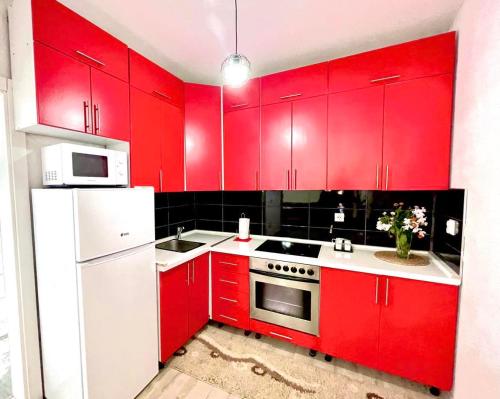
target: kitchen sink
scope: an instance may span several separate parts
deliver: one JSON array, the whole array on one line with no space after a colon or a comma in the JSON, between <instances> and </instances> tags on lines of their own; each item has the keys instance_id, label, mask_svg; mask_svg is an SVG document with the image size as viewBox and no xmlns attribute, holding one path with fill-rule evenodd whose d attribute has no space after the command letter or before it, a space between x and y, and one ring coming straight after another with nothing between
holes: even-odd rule
<instances>
[{"instance_id":1,"label":"kitchen sink","mask_svg":"<svg viewBox=\"0 0 500 399\"><path fill-rule=\"evenodd\" d=\"M185 253L183 252L188 252L206 244L197 242L177 239L174 239L160 243L155 246L156 248L171 251Z\"/></svg>"}]
</instances>

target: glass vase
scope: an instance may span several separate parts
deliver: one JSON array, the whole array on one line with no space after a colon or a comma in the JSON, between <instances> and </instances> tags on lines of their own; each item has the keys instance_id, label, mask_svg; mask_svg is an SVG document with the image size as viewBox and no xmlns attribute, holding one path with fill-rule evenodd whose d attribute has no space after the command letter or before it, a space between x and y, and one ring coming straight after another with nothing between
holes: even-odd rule
<instances>
[{"instance_id":1,"label":"glass vase","mask_svg":"<svg viewBox=\"0 0 500 399\"><path fill-rule=\"evenodd\" d=\"M396 252L398 257L404 259L408 259L410 255L411 244L413 235L411 231L398 231L395 236L396 240Z\"/></svg>"}]
</instances>

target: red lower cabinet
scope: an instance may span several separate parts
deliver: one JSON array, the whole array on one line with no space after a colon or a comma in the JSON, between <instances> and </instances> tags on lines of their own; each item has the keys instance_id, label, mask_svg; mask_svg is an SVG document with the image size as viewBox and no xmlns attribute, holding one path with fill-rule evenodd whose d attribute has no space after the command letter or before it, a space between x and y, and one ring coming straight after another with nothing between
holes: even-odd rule
<instances>
[{"instance_id":1,"label":"red lower cabinet","mask_svg":"<svg viewBox=\"0 0 500 399\"><path fill-rule=\"evenodd\" d=\"M452 385L457 312L458 308L458 287L421 281L322 268L320 328L321 350L336 357L362 364L424 384L446 390L450 390Z\"/></svg>"},{"instance_id":2,"label":"red lower cabinet","mask_svg":"<svg viewBox=\"0 0 500 399\"><path fill-rule=\"evenodd\" d=\"M317 336L312 335L298 331L268 323L253 319L250 319L250 328L251 330L264 335L311 349L316 350L320 349L319 340Z\"/></svg>"},{"instance_id":3,"label":"red lower cabinet","mask_svg":"<svg viewBox=\"0 0 500 399\"><path fill-rule=\"evenodd\" d=\"M178 266L168 271L159 273L159 302L160 334L160 361L164 362L192 336L208 322L209 316L208 293L209 287L209 254L205 254L193 260Z\"/></svg>"}]
</instances>

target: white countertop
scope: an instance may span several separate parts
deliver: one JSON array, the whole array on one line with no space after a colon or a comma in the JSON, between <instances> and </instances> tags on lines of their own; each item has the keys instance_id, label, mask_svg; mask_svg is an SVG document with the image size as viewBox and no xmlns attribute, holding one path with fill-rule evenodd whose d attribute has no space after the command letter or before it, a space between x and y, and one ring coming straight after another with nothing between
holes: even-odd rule
<instances>
[{"instance_id":1,"label":"white countertop","mask_svg":"<svg viewBox=\"0 0 500 399\"><path fill-rule=\"evenodd\" d=\"M204 243L206 244L186 253L180 253L158 249L156 249L156 259L158 272L163 272L188 261L202 254L210 251L284 261L321 266L367 273L412 279L459 286L461 282L460 276L445 263L432 253L424 251L413 251L414 253L427 255L430 259L430 266L403 266L393 264L377 259L373 253L385 248L360 245L353 245L353 253L334 252L332 243L328 242L287 238L283 237L252 236L252 240L248 242L234 242L235 234L200 230L193 230L182 235L182 239ZM317 244L322 245L318 258L314 258L255 251L258 246L268 239ZM169 240L176 237L171 236L157 241L157 243Z\"/></svg>"}]
</instances>

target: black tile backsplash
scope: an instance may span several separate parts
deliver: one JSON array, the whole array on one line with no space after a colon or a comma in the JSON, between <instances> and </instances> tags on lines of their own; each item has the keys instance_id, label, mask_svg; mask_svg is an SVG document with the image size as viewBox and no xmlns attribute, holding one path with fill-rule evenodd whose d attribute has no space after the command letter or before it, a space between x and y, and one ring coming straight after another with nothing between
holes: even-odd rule
<instances>
[{"instance_id":1,"label":"black tile backsplash","mask_svg":"<svg viewBox=\"0 0 500 399\"><path fill-rule=\"evenodd\" d=\"M251 219L250 233L328 241L336 237L349 238L353 243L380 246L394 246L394 240L387 233L376 230L377 218L385 211L391 211L395 202L402 202L407 206L421 206L426 207L429 225L426 229L428 236L421 240L415 237L411 248L427 250L432 249L439 255L454 263L460 262L461 232L456 236L449 236L445 231L447 218L454 218L462 224L464 190L442 191L281 191L166 193L155 194L156 238L160 238L175 234L177 226L184 226L186 231L194 228L208 230L237 232L238 220L242 213ZM344 212L344 222L335 222L334 217L335 212Z\"/></svg>"}]
</instances>

